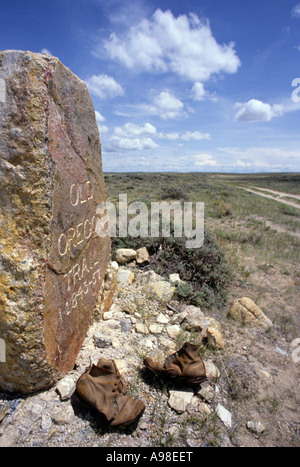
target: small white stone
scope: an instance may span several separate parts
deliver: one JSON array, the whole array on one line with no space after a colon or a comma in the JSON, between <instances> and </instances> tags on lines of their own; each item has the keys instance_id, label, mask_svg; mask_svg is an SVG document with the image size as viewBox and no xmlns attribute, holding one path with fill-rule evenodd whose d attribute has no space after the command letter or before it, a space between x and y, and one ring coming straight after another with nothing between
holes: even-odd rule
<instances>
[{"instance_id":1,"label":"small white stone","mask_svg":"<svg viewBox=\"0 0 300 467\"><path fill-rule=\"evenodd\" d=\"M161 324L167 324L169 322L169 318L168 318L163 314L161 312L157 318L157 322Z\"/></svg>"},{"instance_id":2,"label":"small white stone","mask_svg":"<svg viewBox=\"0 0 300 467\"><path fill-rule=\"evenodd\" d=\"M136 332L140 333L141 334L147 334L149 333L148 328L144 323L136 323L135 328Z\"/></svg>"},{"instance_id":3,"label":"small white stone","mask_svg":"<svg viewBox=\"0 0 300 467\"><path fill-rule=\"evenodd\" d=\"M180 334L181 330L180 326L176 325L171 325L173 326L168 326L166 330L167 330L167 333L170 338L174 339Z\"/></svg>"},{"instance_id":4,"label":"small white stone","mask_svg":"<svg viewBox=\"0 0 300 467\"><path fill-rule=\"evenodd\" d=\"M261 422L257 422L249 421L247 423L247 429L257 435L262 435L264 432L266 428L265 427Z\"/></svg>"},{"instance_id":5,"label":"small white stone","mask_svg":"<svg viewBox=\"0 0 300 467\"><path fill-rule=\"evenodd\" d=\"M60 395L61 400L64 401L70 399L76 388L76 384L73 378L67 376L63 379L57 384L56 389Z\"/></svg>"},{"instance_id":6,"label":"small white stone","mask_svg":"<svg viewBox=\"0 0 300 467\"><path fill-rule=\"evenodd\" d=\"M224 407L220 404L218 404L216 410L216 412L218 416L227 428L231 428L232 426L232 414Z\"/></svg>"},{"instance_id":7,"label":"small white stone","mask_svg":"<svg viewBox=\"0 0 300 467\"><path fill-rule=\"evenodd\" d=\"M163 330L163 326L162 325L152 324L151 324L149 328L150 332L150 333L155 334L161 334Z\"/></svg>"},{"instance_id":8,"label":"small white stone","mask_svg":"<svg viewBox=\"0 0 300 467\"><path fill-rule=\"evenodd\" d=\"M191 402L193 398L194 394L194 390L190 389L191 390L181 391L170 390L170 395L169 400L168 402L170 407L179 413L183 413L186 411L187 407Z\"/></svg>"}]
</instances>

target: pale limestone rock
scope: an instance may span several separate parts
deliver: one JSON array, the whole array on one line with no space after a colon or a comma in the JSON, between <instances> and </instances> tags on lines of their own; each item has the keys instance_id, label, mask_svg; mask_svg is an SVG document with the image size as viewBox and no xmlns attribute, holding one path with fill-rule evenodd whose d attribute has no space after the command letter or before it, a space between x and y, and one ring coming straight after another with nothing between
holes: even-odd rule
<instances>
[{"instance_id":1,"label":"pale limestone rock","mask_svg":"<svg viewBox=\"0 0 300 467\"><path fill-rule=\"evenodd\" d=\"M240 323L244 325L256 327L261 327L266 330L273 326L271 321L250 298L244 297L237 300L234 304L229 311L228 316Z\"/></svg>"},{"instance_id":2,"label":"pale limestone rock","mask_svg":"<svg viewBox=\"0 0 300 467\"><path fill-rule=\"evenodd\" d=\"M220 403L217 405L216 412L218 416L227 428L231 428L232 426L232 414L223 406Z\"/></svg>"},{"instance_id":3,"label":"pale limestone rock","mask_svg":"<svg viewBox=\"0 0 300 467\"><path fill-rule=\"evenodd\" d=\"M204 360L205 369L206 371L206 375L209 381L216 381L218 380L220 376L220 372L219 370L213 362Z\"/></svg>"},{"instance_id":4,"label":"pale limestone rock","mask_svg":"<svg viewBox=\"0 0 300 467\"><path fill-rule=\"evenodd\" d=\"M224 344L221 332L217 329L212 327L208 327L210 328L207 328L206 333L208 341L209 346L213 348L214 349L222 349L224 348Z\"/></svg>"},{"instance_id":5,"label":"pale limestone rock","mask_svg":"<svg viewBox=\"0 0 300 467\"><path fill-rule=\"evenodd\" d=\"M172 317L171 322L173 324L175 324L179 325L183 323L186 318L188 314L187 311L183 311L177 314Z\"/></svg>"},{"instance_id":6,"label":"pale limestone rock","mask_svg":"<svg viewBox=\"0 0 300 467\"><path fill-rule=\"evenodd\" d=\"M131 285L134 280L135 277L132 271L126 269L120 268L119 267L117 274L117 283L118 287L127 287L125 286Z\"/></svg>"},{"instance_id":7,"label":"pale limestone rock","mask_svg":"<svg viewBox=\"0 0 300 467\"><path fill-rule=\"evenodd\" d=\"M61 400L61 401L65 401L69 399L70 399L76 388L76 384L73 378L67 376L64 378L57 384L56 389L60 396Z\"/></svg>"},{"instance_id":8,"label":"pale limestone rock","mask_svg":"<svg viewBox=\"0 0 300 467\"><path fill-rule=\"evenodd\" d=\"M149 253L146 247L142 247L136 251L136 260L137 264L149 264L150 262L150 258Z\"/></svg>"},{"instance_id":9,"label":"pale limestone rock","mask_svg":"<svg viewBox=\"0 0 300 467\"><path fill-rule=\"evenodd\" d=\"M166 330L168 335L171 339L176 339L176 337L180 334L181 330L180 326L176 325L170 325L172 326L167 326Z\"/></svg>"},{"instance_id":10,"label":"pale limestone rock","mask_svg":"<svg viewBox=\"0 0 300 467\"><path fill-rule=\"evenodd\" d=\"M194 395L194 391L192 389L188 389L184 391L170 390L170 394L168 402L169 406L173 409L178 413L183 413L186 411L187 407L192 401Z\"/></svg>"},{"instance_id":11,"label":"pale limestone rock","mask_svg":"<svg viewBox=\"0 0 300 467\"><path fill-rule=\"evenodd\" d=\"M184 321L185 328L189 331L198 332L200 332L207 328L208 323L206 322L205 317L203 313L200 308L193 306L184 306L181 311L186 313L187 315Z\"/></svg>"},{"instance_id":12,"label":"pale limestone rock","mask_svg":"<svg viewBox=\"0 0 300 467\"><path fill-rule=\"evenodd\" d=\"M150 324L149 329L150 333L153 334L161 334L163 330L163 326L158 324Z\"/></svg>"},{"instance_id":13,"label":"pale limestone rock","mask_svg":"<svg viewBox=\"0 0 300 467\"><path fill-rule=\"evenodd\" d=\"M175 290L175 288L171 286L169 282L165 281L158 281L156 282L150 283L145 285L144 287L144 291L150 298L152 297L162 302L168 302L172 300Z\"/></svg>"},{"instance_id":14,"label":"pale limestone rock","mask_svg":"<svg viewBox=\"0 0 300 467\"><path fill-rule=\"evenodd\" d=\"M183 282L180 278L179 274L178 273L174 273L174 274L169 275L169 280L172 285Z\"/></svg>"},{"instance_id":15,"label":"pale limestone rock","mask_svg":"<svg viewBox=\"0 0 300 467\"><path fill-rule=\"evenodd\" d=\"M168 324L169 322L169 318L167 317L162 313L160 313L157 318L157 323L162 324Z\"/></svg>"},{"instance_id":16,"label":"pale limestone rock","mask_svg":"<svg viewBox=\"0 0 300 467\"><path fill-rule=\"evenodd\" d=\"M259 436L263 434L266 429L266 427L260 422L248 421L246 425L248 430L255 434Z\"/></svg>"},{"instance_id":17,"label":"pale limestone rock","mask_svg":"<svg viewBox=\"0 0 300 467\"><path fill-rule=\"evenodd\" d=\"M212 403L215 397L214 390L212 386L208 385L207 386L205 382L201 387L201 388L197 393L202 399L209 403Z\"/></svg>"},{"instance_id":18,"label":"pale limestone rock","mask_svg":"<svg viewBox=\"0 0 300 467\"><path fill-rule=\"evenodd\" d=\"M198 405L198 411L203 419L207 418L210 414L211 416L212 411L208 404L204 403L205 402L200 402Z\"/></svg>"},{"instance_id":19,"label":"pale limestone rock","mask_svg":"<svg viewBox=\"0 0 300 467\"><path fill-rule=\"evenodd\" d=\"M131 261L136 259L137 253L135 250L131 249L121 248L122 249L117 249L114 253L114 261L118 262L117 263L122 265L127 263Z\"/></svg>"},{"instance_id":20,"label":"pale limestone rock","mask_svg":"<svg viewBox=\"0 0 300 467\"><path fill-rule=\"evenodd\" d=\"M137 333L138 333L147 335L149 332L148 326L146 324L138 322L137 324L136 322L135 329Z\"/></svg>"}]
</instances>

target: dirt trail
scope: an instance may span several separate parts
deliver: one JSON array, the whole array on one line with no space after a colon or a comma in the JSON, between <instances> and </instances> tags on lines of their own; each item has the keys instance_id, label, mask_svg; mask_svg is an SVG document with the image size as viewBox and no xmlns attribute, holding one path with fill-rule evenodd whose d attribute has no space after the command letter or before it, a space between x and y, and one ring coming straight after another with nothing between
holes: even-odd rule
<instances>
[{"instance_id":1,"label":"dirt trail","mask_svg":"<svg viewBox=\"0 0 300 467\"><path fill-rule=\"evenodd\" d=\"M254 186L249 186L249 188L254 188L254 189L266 192L268 192L275 195L275 196L279 196L280 198L285 197L293 198L299 200L300 200L300 195L291 194L291 193L277 191L265 188L258 187Z\"/></svg>"},{"instance_id":2,"label":"dirt trail","mask_svg":"<svg viewBox=\"0 0 300 467\"><path fill-rule=\"evenodd\" d=\"M275 190L263 189L259 187L251 187L255 189L253 189L245 187L239 187L251 193L253 193L259 196L274 200L283 204L291 206L297 209L300 209L300 205L291 201L288 201L281 198L285 197L289 197L300 200L299 196L287 193L274 191ZM275 194L273 195L278 195L279 193L279 198L276 198L270 194L265 193L266 191ZM254 191L256 190L262 190L260 191Z\"/></svg>"}]
</instances>

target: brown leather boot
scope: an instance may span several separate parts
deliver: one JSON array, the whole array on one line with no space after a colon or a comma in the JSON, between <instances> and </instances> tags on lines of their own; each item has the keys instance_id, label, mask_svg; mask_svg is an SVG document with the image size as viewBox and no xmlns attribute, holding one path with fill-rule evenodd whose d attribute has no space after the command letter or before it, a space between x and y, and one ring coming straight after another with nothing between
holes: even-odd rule
<instances>
[{"instance_id":1,"label":"brown leather boot","mask_svg":"<svg viewBox=\"0 0 300 467\"><path fill-rule=\"evenodd\" d=\"M181 349L167 358L163 366L157 362L152 361L149 357L145 357L144 363L148 369L155 373L156 373L168 376L180 383L183 383L189 385L197 385L207 380L205 366L199 354L198 346L193 344L185 343Z\"/></svg>"},{"instance_id":2,"label":"brown leather boot","mask_svg":"<svg viewBox=\"0 0 300 467\"><path fill-rule=\"evenodd\" d=\"M111 427L124 426L131 424L141 414L145 407L142 401L126 396L127 389L127 385L122 379L117 367L113 360L100 359L97 364L88 369L79 379L77 383L76 390L77 395L82 402L95 409L104 416Z\"/></svg>"}]
</instances>

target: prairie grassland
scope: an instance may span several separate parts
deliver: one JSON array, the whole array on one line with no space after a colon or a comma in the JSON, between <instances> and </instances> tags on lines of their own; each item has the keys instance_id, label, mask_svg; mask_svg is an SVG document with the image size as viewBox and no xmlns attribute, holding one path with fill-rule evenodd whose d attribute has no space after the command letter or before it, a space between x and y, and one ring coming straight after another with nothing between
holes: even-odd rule
<instances>
[{"instance_id":1,"label":"prairie grassland","mask_svg":"<svg viewBox=\"0 0 300 467\"><path fill-rule=\"evenodd\" d=\"M296 264L299 259L299 240L291 234L300 232L300 211L293 207L260 197L242 190L240 186L253 184L267 186L273 189L281 188L284 192L300 193L300 178L296 184L297 176L292 175L285 175L280 178L278 174L268 176L211 174L155 174L142 173L138 174L109 174L105 175L108 199L116 203L120 193L126 193L128 197L128 202L137 201L143 201L148 205L153 201L165 200L170 201L175 200L197 202L205 202L205 221L206 229L215 233L223 245L235 248L237 244L243 247L243 251L253 250L253 255L267 258L276 258L284 260L289 259ZM268 222L281 227L281 234L268 226Z\"/></svg>"},{"instance_id":2,"label":"prairie grassland","mask_svg":"<svg viewBox=\"0 0 300 467\"><path fill-rule=\"evenodd\" d=\"M300 210L246 191L239 187L244 186L261 186L285 192L300 193L299 175L287 174L244 175L196 173L126 173L122 174L105 174L107 196L110 201L117 202L119 194L127 193L129 204L133 201L144 201L149 207L151 202L163 200L172 201L176 200L196 202L205 202L205 229L214 235L224 252L235 274L235 287L242 288L245 295L247 287L251 289L251 295L259 301L258 305L264 305L263 296L268 296L271 288L265 283L271 278L276 290L284 289L284 300L287 301L290 293L290 299L293 303L299 291L300 275L299 261L300 247ZM296 329L296 334L300 336L300 317L292 306ZM136 239L137 245L143 246L143 239ZM276 307L271 306L271 313L276 314ZM238 291L233 288L232 293L236 295ZM285 286L287 278L290 288Z\"/></svg>"},{"instance_id":3,"label":"prairie grassland","mask_svg":"<svg viewBox=\"0 0 300 467\"><path fill-rule=\"evenodd\" d=\"M300 404L299 393L296 389L299 385L300 365L292 361L293 340L300 337L300 270L299 266L300 238L300 209L245 191L242 187L253 186L288 193L295 196L300 194L300 176L296 174L264 174L252 175L188 173L182 174L166 173L105 174L108 200L117 202L119 194L127 193L129 204L133 201L144 201L148 207L153 200L205 202L205 230L214 236L233 272L233 277L229 284L227 302L215 307L214 301L206 312L221 321L226 344L224 349L216 353L213 358L218 362L222 374L219 384L227 405L235 414L235 431L231 431L231 440L238 445L295 446L300 444L299 422L297 412ZM268 332L248 329L227 318L227 312L234 301L242 297L250 297L275 324ZM255 442L244 426L249 417L262 421L267 427L266 434ZM143 239L136 238L133 246L143 247Z\"/></svg>"}]
</instances>

